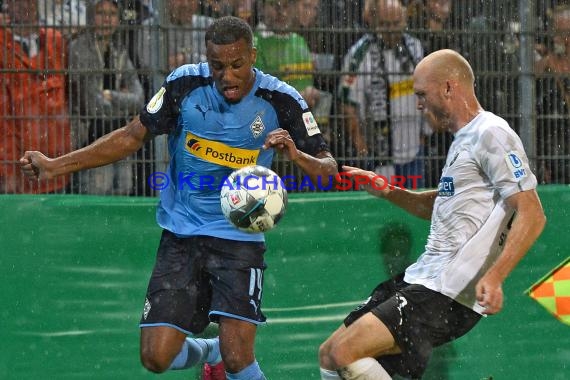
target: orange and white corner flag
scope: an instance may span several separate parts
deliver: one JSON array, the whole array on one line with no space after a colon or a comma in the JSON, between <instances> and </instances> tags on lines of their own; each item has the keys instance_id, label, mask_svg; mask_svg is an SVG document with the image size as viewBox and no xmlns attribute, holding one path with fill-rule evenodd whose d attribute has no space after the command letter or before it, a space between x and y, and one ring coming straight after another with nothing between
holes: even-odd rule
<instances>
[{"instance_id":1,"label":"orange and white corner flag","mask_svg":"<svg viewBox=\"0 0 570 380\"><path fill-rule=\"evenodd\" d=\"M541 305L563 323L570 325L570 256L527 290L526 293Z\"/></svg>"}]
</instances>

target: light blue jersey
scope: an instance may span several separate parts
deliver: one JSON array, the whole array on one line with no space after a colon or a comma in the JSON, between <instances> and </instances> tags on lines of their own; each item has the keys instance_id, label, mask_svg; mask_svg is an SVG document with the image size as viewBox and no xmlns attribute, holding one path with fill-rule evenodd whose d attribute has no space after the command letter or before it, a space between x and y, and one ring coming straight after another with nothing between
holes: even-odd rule
<instances>
[{"instance_id":1,"label":"light blue jersey","mask_svg":"<svg viewBox=\"0 0 570 380\"><path fill-rule=\"evenodd\" d=\"M239 231L224 218L221 209L219 195L225 179L233 170L250 165L271 166L274 149L261 149L267 134L279 127L288 130L298 148L311 156L328 149L315 121L305 102L295 89L274 77L255 69L255 83L250 93L237 103L228 103L215 87L207 63L181 66L169 75L161 88L141 112L140 117L143 124L153 134L168 134L170 159L169 174L170 184L161 192L157 212L157 221L160 226L180 236L204 235L240 241L264 241L264 234L251 234Z\"/></svg>"}]
</instances>

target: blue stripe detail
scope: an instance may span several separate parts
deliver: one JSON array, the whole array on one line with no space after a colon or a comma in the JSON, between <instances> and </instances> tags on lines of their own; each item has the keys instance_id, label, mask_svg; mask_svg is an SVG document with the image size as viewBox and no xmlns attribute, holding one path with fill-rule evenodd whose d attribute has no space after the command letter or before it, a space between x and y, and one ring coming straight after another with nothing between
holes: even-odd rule
<instances>
[{"instance_id":1,"label":"blue stripe detail","mask_svg":"<svg viewBox=\"0 0 570 380\"><path fill-rule=\"evenodd\" d=\"M155 327L164 326L173 328L187 335L192 336L193 334L189 331L172 324L168 323L149 323L145 324L139 324L140 329L141 328L150 327Z\"/></svg>"},{"instance_id":2,"label":"blue stripe detail","mask_svg":"<svg viewBox=\"0 0 570 380\"><path fill-rule=\"evenodd\" d=\"M267 323L264 321L259 321L251 319L241 316L229 313L217 311L212 311L207 315L212 316L210 315L215 315L227 317L244 321L249 322L256 325L264 325Z\"/></svg>"}]
</instances>

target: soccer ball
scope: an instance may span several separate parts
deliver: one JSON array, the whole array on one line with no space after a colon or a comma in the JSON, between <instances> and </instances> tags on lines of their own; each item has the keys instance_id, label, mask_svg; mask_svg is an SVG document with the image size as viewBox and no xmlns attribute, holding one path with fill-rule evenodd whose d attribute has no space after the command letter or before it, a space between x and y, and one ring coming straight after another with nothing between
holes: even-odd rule
<instances>
[{"instance_id":1,"label":"soccer ball","mask_svg":"<svg viewBox=\"0 0 570 380\"><path fill-rule=\"evenodd\" d=\"M281 179L275 172L265 167L256 165L242 168L232 172L222 186L220 197L222 211L227 220L240 230L251 233L258 233L267 231L275 227L286 211L288 196Z\"/></svg>"}]
</instances>

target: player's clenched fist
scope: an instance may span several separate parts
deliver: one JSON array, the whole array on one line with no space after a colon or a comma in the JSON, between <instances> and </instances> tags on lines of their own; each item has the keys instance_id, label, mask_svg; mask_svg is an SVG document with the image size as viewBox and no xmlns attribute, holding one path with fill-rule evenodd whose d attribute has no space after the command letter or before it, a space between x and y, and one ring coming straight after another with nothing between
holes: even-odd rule
<instances>
[{"instance_id":1,"label":"player's clenched fist","mask_svg":"<svg viewBox=\"0 0 570 380\"><path fill-rule=\"evenodd\" d=\"M24 155L20 160L20 164L22 171L28 178L36 180L45 179L50 179L54 177L47 169L47 164L50 159L40 152L36 151L26 151Z\"/></svg>"}]
</instances>

